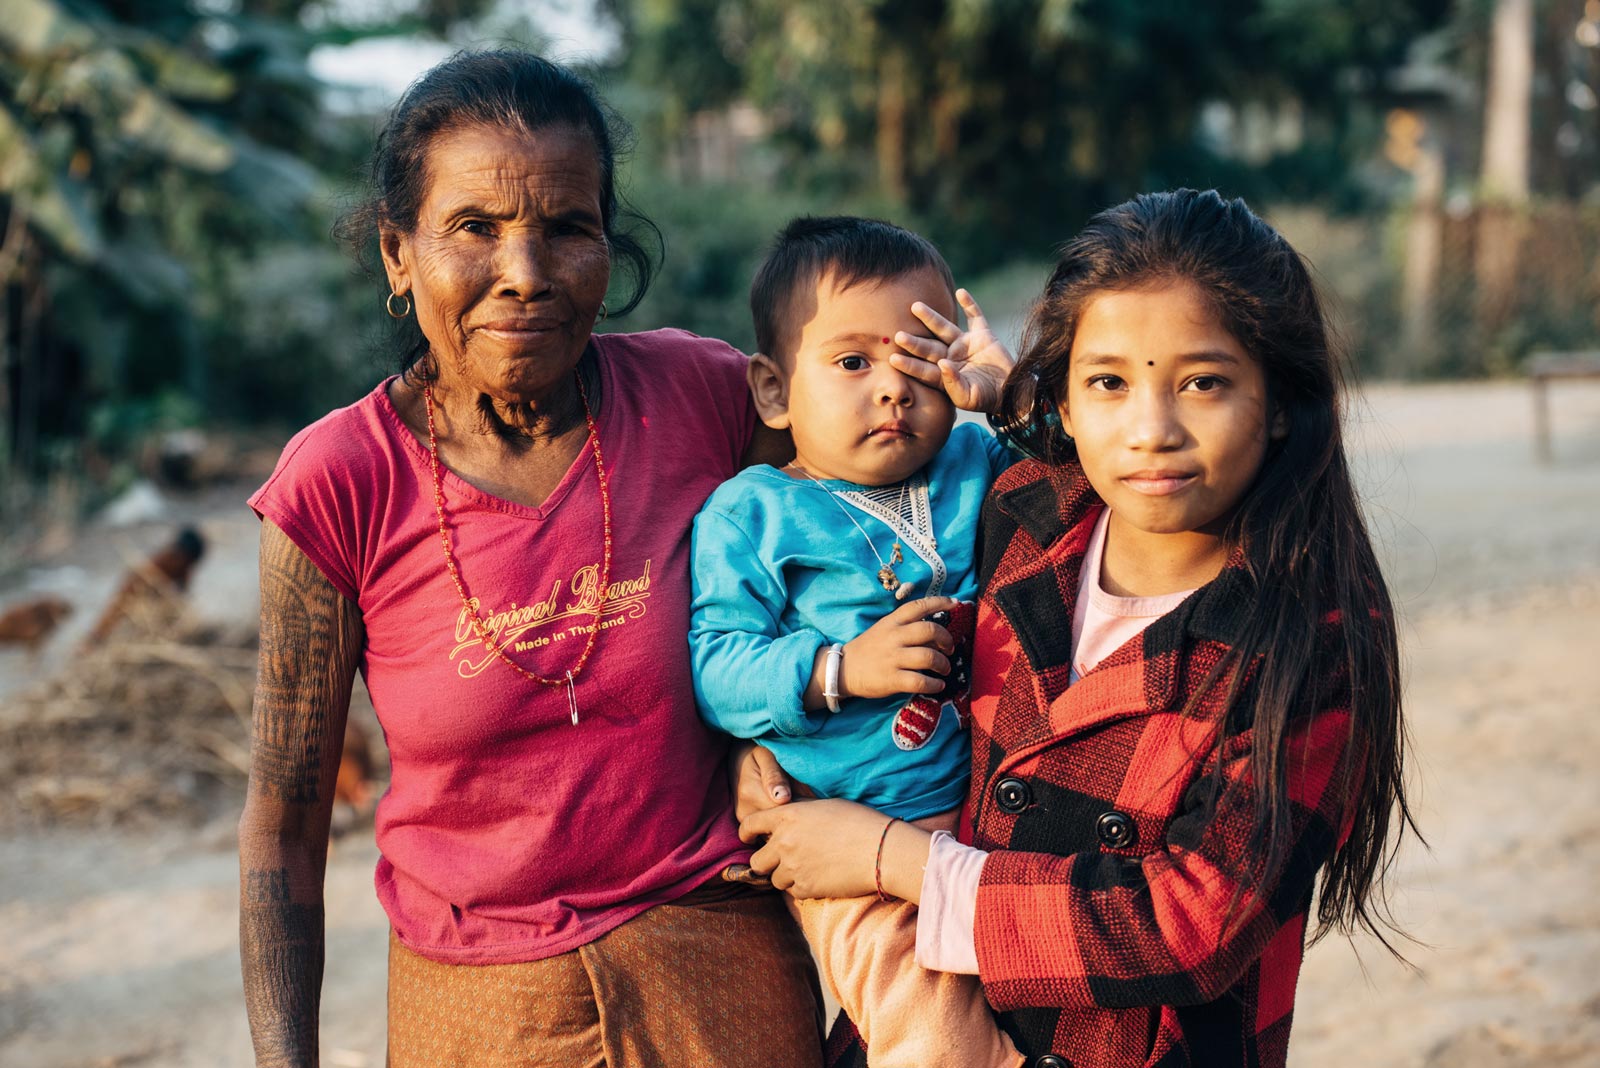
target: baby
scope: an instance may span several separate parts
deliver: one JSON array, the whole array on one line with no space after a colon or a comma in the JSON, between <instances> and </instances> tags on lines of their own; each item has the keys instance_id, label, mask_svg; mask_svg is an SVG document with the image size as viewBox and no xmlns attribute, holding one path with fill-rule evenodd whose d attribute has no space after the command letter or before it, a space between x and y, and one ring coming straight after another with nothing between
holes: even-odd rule
<instances>
[{"instance_id":1,"label":"baby","mask_svg":"<svg viewBox=\"0 0 1600 1068\"><path fill-rule=\"evenodd\" d=\"M927 240L888 223L856 218L802 218L785 227L752 284L751 301L759 350L748 377L759 415L768 426L792 431L797 458L783 470L763 465L747 469L714 492L694 523L691 645L698 704L710 725L771 748L787 772L819 797L845 797L930 829L953 829L969 776L964 657L978 588L976 542L980 507L990 483L1010 462L1004 446L976 424L955 425L955 398L991 408L1010 360L963 293L970 331L955 328L956 296L949 267ZM1020 1056L996 1026L975 977L928 971L915 964L915 907L878 898L797 900L789 901L837 1000L860 1030L873 1065L1014 1065ZM947 356L938 366L941 376L917 356ZM990 388L971 388L987 369Z\"/></svg>"}]
</instances>

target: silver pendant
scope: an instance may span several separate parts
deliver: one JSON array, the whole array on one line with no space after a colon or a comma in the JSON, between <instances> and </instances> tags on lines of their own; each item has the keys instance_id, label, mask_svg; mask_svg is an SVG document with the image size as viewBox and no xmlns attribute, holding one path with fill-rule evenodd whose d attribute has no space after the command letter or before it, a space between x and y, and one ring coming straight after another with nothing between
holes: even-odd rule
<instances>
[{"instance_id":1,"label":"silver pendant","mask_svg":"<svg viewBox=\"0 0 1600 1068\"><path fill-rule=\"evenodd\" d=\"M579 713L578 706L575 695L575 684L571 670L566 671L566 677L568 685L568 696L571 721L572 725L577 726L579 722Z\"/></svg>"}]
</instances>

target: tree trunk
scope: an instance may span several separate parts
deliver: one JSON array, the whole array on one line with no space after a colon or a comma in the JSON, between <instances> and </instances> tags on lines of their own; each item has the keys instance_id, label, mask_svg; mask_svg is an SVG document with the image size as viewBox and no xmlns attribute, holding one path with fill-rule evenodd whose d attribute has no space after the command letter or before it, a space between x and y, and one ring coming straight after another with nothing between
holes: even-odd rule
<instances>
[{"instance_id":1,"label":"tree trunk","mask_svg":"<svg viewBox=\"0 0 1600 1068\"><path fill-rule=\"evenodd\" d=\"M1442 257L1443 223L1442 204L1445 181L1445 161L1437 138L1424 128L1412 166L1413 198L1406 231L1402 291L1402 322L1401 371L1409 376L1426 370L1437 356L1437 296Z\"/></svg>"},{"instance_id":2,"label":"tree trunk","mask_svg":"<svg viewBox=\"0 0 1600 1068\"><path fill-rule=\"evenodd\" d=\"M907 196L906 124L907 101L906 94L906 69L904 53L899 47L889 45L884 48L879 63L876 127L876 156L880 185L884 193L897 203L904 204Z\"/></svg>"},{"instance_id":3,"label":"tree trunk","mask_svg":"<svg viewBox=\"0 0 1600 1068\"><path fill-rule=\"evenodd\" d=\"M1511 310L1515 294L1523 226L1522 211L1529 196L1529 135L1533 71L1533 0L1496 0L1492 23L1485 105L1481 183L1482 202L1477 225L1475 264L1478 326L1487 333L1503 325Z\"/></svg>"}]
</instances>

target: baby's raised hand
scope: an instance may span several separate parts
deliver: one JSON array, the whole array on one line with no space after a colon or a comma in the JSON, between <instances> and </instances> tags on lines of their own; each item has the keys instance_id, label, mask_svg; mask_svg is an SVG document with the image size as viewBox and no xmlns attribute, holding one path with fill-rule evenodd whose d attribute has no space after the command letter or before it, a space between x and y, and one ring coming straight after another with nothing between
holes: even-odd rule
<instances>
[{"instance_id":1,"label":"baby's raised hand","mask_svg":"<svg viewBox=\"0 0 1600 1068\"><path fill-rule=\"evenodd\" d=\"M968 291L958 288L956 296L967 318L967 329L963 331L937 311L921 302L913 303L911 310L932 332L934 338L920 338L902 331L895 333L895 343L911 355L896 353L891 356L891 365L933 388L942 388L958 408L988 413L996 411L1000 403L1001 389L1016 360L991 329L980 307Z\"/></svg>"}]
</instances>

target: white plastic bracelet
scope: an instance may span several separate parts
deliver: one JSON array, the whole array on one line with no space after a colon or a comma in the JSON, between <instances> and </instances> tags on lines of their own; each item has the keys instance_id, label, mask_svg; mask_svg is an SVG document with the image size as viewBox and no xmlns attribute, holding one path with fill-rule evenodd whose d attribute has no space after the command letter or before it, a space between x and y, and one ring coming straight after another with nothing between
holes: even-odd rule
<instances>
[{"instance_id":1,"label":"white plastic bracelet","mask_svg":"<svg viewBox=\"0 0 1600 1068\"><path fill-rule=\"evenodd\" d=\"M844 653L843 644L835 643L829 647L825 664L823 694L828 709L832 714L840 711L839 677Z\"/></svg>"}]
</instances>

